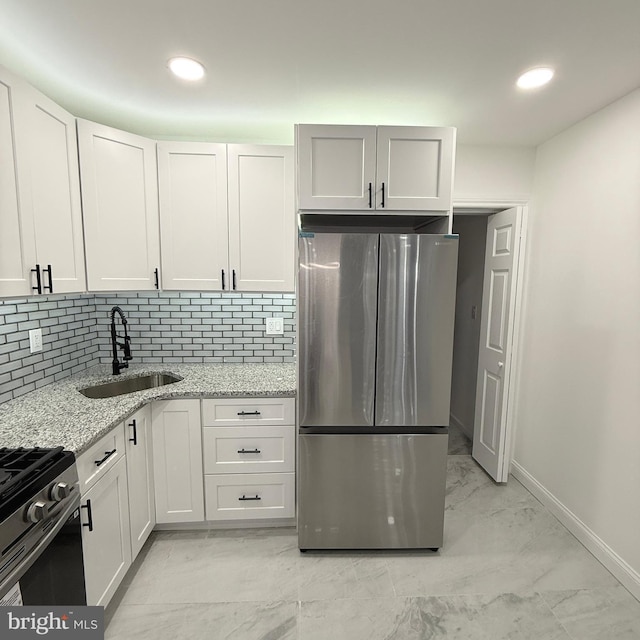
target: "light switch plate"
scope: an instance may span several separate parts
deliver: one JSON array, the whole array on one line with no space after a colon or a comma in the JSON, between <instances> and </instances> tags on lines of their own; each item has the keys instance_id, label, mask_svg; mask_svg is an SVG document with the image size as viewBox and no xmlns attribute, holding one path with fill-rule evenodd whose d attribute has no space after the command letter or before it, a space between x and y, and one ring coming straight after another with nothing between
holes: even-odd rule
<instances>
[{"instance_id":1,"label":"light switch plate","mask_svg":"<svg viewBox=\"0 0 640 640\"><path fill-rule=\"evenodd\" d=\"M266 319L266 335L283 335L284 331L283 318L274 317Z\"/></svg>"},{"instance_id":2,"label":"light switch plate","mask_svg":"<svg viewBox=\"0 0 640 640\"><path fill-rule=\"evenodd\" d=\"M43 350L42 330L39 328L30 330L29 329L30 352L33 353L38 352Z\"/></svg>"}]
</instances>

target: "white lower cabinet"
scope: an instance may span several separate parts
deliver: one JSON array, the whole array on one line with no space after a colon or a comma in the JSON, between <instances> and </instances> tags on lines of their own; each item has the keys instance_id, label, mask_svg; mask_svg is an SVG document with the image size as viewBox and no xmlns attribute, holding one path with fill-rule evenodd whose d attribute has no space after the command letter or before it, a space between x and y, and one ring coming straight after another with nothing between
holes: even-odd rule
<instances>
[{"instance_id":1,"label":"white lower cabinet","mask_svg":"<svg viewBox=\"0 0 640 640\"><path fill-rule=\"evenodd\" d=\"M204 520L202 449L202 434L200 412L200 401L196 399L180 399L152 403L153 457L155 488L156 518L157 523L199 522Z\"/></svg>"},{"instance_id":2,"label":"white lower cabinet","mask_svg":"<svg viewBox=\"0 0 640 640\"><path fill-rule=\"evenodd\" d=\"M295 514L295 400L291 398L235 398L203 400L203 447L206 520L211 521L226 521L293 518Z\"/></svg>"},{"instance_id":3,"label":"white lower cabinet","mask_svg":"<svg viewBox=\"0 0 640 640\"><path fill-rule=\"evenodd\" d=\"M135 559L156 524L151 429L151 405L146 405L125 421L124 426L125 431L129 503L132 558Z\"/></svg>"},{"instance_id":4,"label":"white lower cabinet","mask_svg":"<svg viewBox=\"0 0 640 640\"><path fill-rule=\"evenodd\" d=\"M104 436L76 459L82 499L82 532L87 604L106 606L109 602L155 525L155 514L151 449L151 406L145 406Z\"/></svg>"},{"instance_id":5,"label":"white lower cabinet","mask_svg":"<svg viewBox=\"0 0 640 640\"><path fill-rule=\"evenodd\" d=\"M85 572L85 581L88 605L106 606L132 563L131 551L126 461L123 457L93 485L82 497L83 525L82 535Z\"/></svg>"}]
</instances>

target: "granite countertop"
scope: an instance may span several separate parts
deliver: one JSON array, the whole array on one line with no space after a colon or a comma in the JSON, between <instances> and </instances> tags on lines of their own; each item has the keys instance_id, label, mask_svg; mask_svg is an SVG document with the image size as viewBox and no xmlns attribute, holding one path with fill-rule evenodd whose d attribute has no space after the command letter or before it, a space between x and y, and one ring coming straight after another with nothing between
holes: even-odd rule
<instances>
[{"instance_id":1,"label":"granite countertop","mask_svg":"<svg viewBox=\"0 0 640 640\"><path fill-rule=\"evenodd\" d=\"M112 377L110 365L99 365L67 379L57 382L0 406L0 447L47 447L62 446L79 454L138 409L149 401L180 398L254 397L291 397L296 395L296 373L294 364L211 364L131 365L127 372ZM105 399L88 399L77 390L93 385L145 375L150 373L169 373L182 377L181 381L164 386Z\"/></svg>"}]
</instances>

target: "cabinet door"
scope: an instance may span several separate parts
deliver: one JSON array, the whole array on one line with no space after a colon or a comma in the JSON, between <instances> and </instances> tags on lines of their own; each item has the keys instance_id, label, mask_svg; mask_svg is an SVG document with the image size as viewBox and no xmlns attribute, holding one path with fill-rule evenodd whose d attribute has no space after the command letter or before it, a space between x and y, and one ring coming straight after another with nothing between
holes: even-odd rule
<instances>
[{"instance_id":1,"label":"cabinet door","mask_svg":"<svg viewBox=\"0 0 640 640\"><path fill-rule=\"evenodd\" d=\"M85 580L88 605L106 606L115 592L131 564L131 555L127 485L126 459L122 457L115 466L84 495L82 501L83 521L84 525L91 524L82 528L83 551L85 568Z\"/></svg>"},{"instance_id":2,"label":"cabinet door","mask_svg":"<svg viewBox=\"0 0 640 640\"><path fill-rule=\"evenodd\" d=\"M75 117L29 86L25 92L24 107L15 115L16 131L19 145L25 149L26 162L21 163L20 170L26 173L30 194L26 205L31 207L34 227L37 262L44 268L48 268L49 274L43 274L43 293L61 293L86 291L85 265Z\"/></svg>"},{"instance_id":3,"label":"cabinet door","mask_svg":"<svg viewBox=\"0 0 640 640\"><path fill-rule=\"evenodd\" d=\"M163 288L171 290L222 290L223 272L228 273L227 171L227 153L225 144L162 142L157 145ZM231 279L225 278L225 286Z\"/></svg>"},{"instance_id":4,"label":"cabinet door","mask_svg":"<svg viewBox=\"0 0 640 640\"><path fill-rule=\"evenodd\" d=\"M153 438L153 460L155 484L156 519L157 523L193 522L204 520L202 445L200 410L200 401L189 399L164 401L153 403L152 408Z\"/></svg>"},{"instance_id":5,"label":"cabinet door","mask_svg":"<svg viewBox=\"0 0 640 640\"><path fill-rule=\"evenodd\" d=\"M298 209L317 210L364 210L369 211L374 208L374 197L376 169L376 126L325 125L297 125L297 153L299 190Z\"/></svg>"},{"instance_id":6,"label":"cabinet door","mask_svg":"<svg viewBox=\"0 0 640 640\"><path fill-rule=\"evenodd\" d=\"M125 421L124 425L125 431L130 523L132 560L135 559L155 525L155 507L151 429L151 405L146 405Z\"/></svg>"},{"instance_id":7,"label":"cabinet door","mask_svg":"<svg viewBox=\"0 0 640 640\"><path fill-rule=\"evenodd\" d=\"M293 148L281 146L228 145L229 176L229 232L230 266L232 270L231 288L246 291L294 291L295 231Z\"/></svg>"},{"instance_id":8,"label":"cabinet door","mask_svg":"<svg viewBox=\"0 0 640 640\"><path fill-rule=\"evenodd\" d=\"M156 271L159 267L159 233L156 153L154 141L84 120L78 120L78 138L87 265L88 287L90 291L119 290L147 290L156 288Z\"/></svg>"},{"instance_id":9,"label":"cabinet door","mask_svg":"<svg viewBox=\"0 0 640 640\"><path fill-rule=\"evenodd\" d=\"M33 293L31 269L36 265L35 241L31 208L27 200L29 193L24 184L24 176L17 169L17 163L27 159L20 152L26 149L18 149L14 126L16 112L23 108L19 94L24 91L24 84L0 66L0 296L19 296Z\"/></svg>"},{"instance_id":10,"label":"cabinet door","mask_svg":"<svg viewBox=\"0 0 640 640\"><path fill-rule=\"evenodd\" d=\"M377 169L376 208L380 214L381 210L426 211L440 211L445 212L451 209L452 199L452 186L455 140L455 129L434 127L386 127L382 126L377 128Z\"/></svg>"}]
</instances>

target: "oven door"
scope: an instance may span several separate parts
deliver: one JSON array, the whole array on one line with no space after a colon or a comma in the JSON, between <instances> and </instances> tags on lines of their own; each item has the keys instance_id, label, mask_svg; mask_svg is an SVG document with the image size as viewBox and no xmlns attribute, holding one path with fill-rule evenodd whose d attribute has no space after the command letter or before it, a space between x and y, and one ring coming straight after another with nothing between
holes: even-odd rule
<instances>
[{"instance_id":1,"label":"oven door","mask_svg":"<svg viewBox=\"0 0 640 640\"><path fill-rule=\"evenodd\" d=\"M35 606L62 605L60 606L86 605L86 599L81 534L80 497L78 493L75 499L68 504L64 512L39 543L16 567L0 586L0 599L7 600L7 597L17 596L19 590L22 602L4 601L3 604L21 604Z\"/></svg>"}]
</instances>

